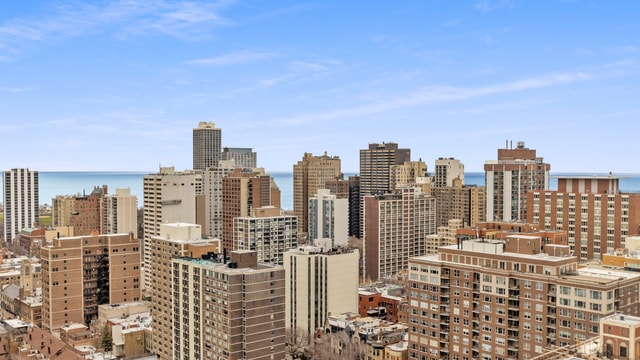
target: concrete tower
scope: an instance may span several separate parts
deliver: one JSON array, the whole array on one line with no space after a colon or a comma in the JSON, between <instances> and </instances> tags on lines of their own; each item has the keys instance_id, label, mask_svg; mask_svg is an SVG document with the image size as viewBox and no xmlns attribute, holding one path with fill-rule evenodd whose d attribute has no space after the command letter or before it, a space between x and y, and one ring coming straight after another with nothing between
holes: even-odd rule
<instances>
[{"instance_id":1,"label":"concrete tower","mask_svg":"<svg viewBox=\"0 0 640 360\"><path fill-rule=\"evenodd\" d=\"M214 122L200 122L198 128L193 128L193 170L204 170L209 167L217 167L221 157L221 128L216 128Z\"/></svg>"},{"instance_id":2,"label":"concrete tower","mask_svg":"<svg viewBox=\"0 0 640 360\"><path fill-rule=\"evenodd\" d=\"M31 171L27 168L16 168L9 171L3 171L4 209L4 234L6 243L11 243L16 239L23 228L32 227L39 222L38 171Z\"/></svg>"}]
</instances>

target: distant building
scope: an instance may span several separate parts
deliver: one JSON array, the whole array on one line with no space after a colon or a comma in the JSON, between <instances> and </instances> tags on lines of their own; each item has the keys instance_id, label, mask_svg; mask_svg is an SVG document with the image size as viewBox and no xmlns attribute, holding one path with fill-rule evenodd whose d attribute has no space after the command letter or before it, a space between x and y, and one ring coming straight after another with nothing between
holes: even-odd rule
<instances>
[{"instance_id":1,"label":"distant building","mask_svg":"<svg viewBox=\"0 0 640 360\"><path fill-rule=\"evenodd\" d=\"M120 234L100 235L96 235L56 238L50 244L43 246L41 251L42 269L42 327L48 331L57 332L64 324L75 323L89 325L98 318L98 305L141 300L140 242L129 234Z\"/></svg>"},{"instance_id":2,"label":"distant building","mask_svg":"<svg viewBox=\"0 0 640 360\"><path fill-rule=\"evenodd\" d=\"M8 171L3 171L3 188L4 192L3 196L4 214L4 241L10 244L14 242L20 232L24 228L30 228L39 224L39 193L38 172L29 170L28 168L16 168Z\"/></svg>"},{"instance_id":3,"label":"distant building","mask_svg":"<svg viewBox=\"0 0 640 360\"><path fill-rule=\"evenodd\" d=\"M204 235L214 238L222 239L223 235L223 199L223 178L232 173L236 166L233 161L226 160L222 160L216 168L211 167L206 169L203 173L203 190L205 201L205 212Z\"/></svg>"},{"instance_id":4,"label":"distant building","mask_svg":"<svg viewBox=\"0 0 640 360\"><path fill-rule=\"evenodd\" d=\"M486 161L484 166L487 204L486 211L486 221L527 221L527 194L532 191L543 191L548 189L550 165L543 162L543 157L537 157L535 149L526 148L524 142L518 141L516 149L510 148L498 149L498 159Z\"/></svg>"},{"instance_id":5,"label":"distant building","mask_svg":"<svg viewBox=\"0 0 640 360\"><path fill-rule=\"evenodd\" d=\"M328 156L325 151L324 155L316 156L310 153L305 153L302 159L293 165L293 180L294 214L298 216L300 227L300 232L307 233L309 224L309 199L317 193L317 190L325 188L325 183L332 180L341 175L341 160L336 156Z\"/></svg>"},{"instance_id":6,"label":"distant building","mask_svg":"<svg viewBox=\"0 0 640 360\"><path fill-rule=\"evenodd\" d=\"M67 195L58 195L52 199L52 227L65 226L70 226L71 222L71 218L75 208L75 196Z\"/></svg>"},{"instance_id":7,"label":"distant building","mask_svg":"<svg viewBox=\"0 0 640 360\"><path fill-rule=\"evenodd\" d=\"M260 360L285 359L285 272L283 267L258 263L255 252L247 251L233 251L229 263L206 259L188 258L173 259L171 263L173 268L171 281L175 298L181 300L175 301L173 309L168 315L174 319L172 334L175 338L172 359L253 359Z\"/></svg>"},{"instance_id":8,"label":"distant building","mask_svg":"<svg viewBox=\"0 0 640 360\"><path fill-rule=\"evenodd\" d=\"M328 316L332 314L339 314L347 312L357 313L359 275L358 262L359 256L358 251L341 248L335 251L322 251L321 247L309 246L303 246L284 253L284 264L286 275L286 327L295 332L301 331L307 338L312 338L315 331L325 327Z\"/></svg>"},{"instance_id":9,"label":"distant building","mask_svg":"<svg viewBox=\"0 0 640 360\"><path fill-rule=\"evenodd\" d=\"M331 239L332 247L339 246L346 246L348 242L348 222L349 218L348 209L348 199L339 199L334 195L330 194L329 190L325 189L318 189L316 194L309 199L309 239L311 243L316 239Z\"/></svg>"},{"instance_id":10,"label":"distant building","mask_svg":"<svg viewBox=\"0 0 640 360\"><path fill-rule=\"evenodd\" d=\"M365 221L364 260L365 265L364 274L365 280L375 280L396 274L407 268L409 258L425 254L425 250L427 236L436 233L436 225L435 221L436 203L434 198L422 192L420 188L406 187L394 193L364 197Z\"/></svg>"},{"instance_id":11,"label":"distant building","mask_svg":"<svg viewBox=\"0 0 640 360\"><path fill-rule=\"evenodd\" d=\"M434 187L454 187L454 179L459 179L461 183L460 185L464 185L464 164L461 163L460 160L453 158L447 158L439 157L435 162L435 166Z\"/></svg>"},{"instance_id":12,"label":"distant building","mask_svg":"<svg viewBox=\"0 0 640 360\"><path fill-rule=\"evenodd\" d=\"M222 130L215 127L215 123L211 122L200 122L197 128L193 128L193 139L192 143L193 147L193 170L204 170L210 167L217 167L221 157L221 136Z\"/></svg>"},{"instance_id":13,"label":"distant building","mask_svg":"<svg viewBox=\"0 0 640 360\"><path fill-rule=\"evenodd\" d=\"M234 160L236 166L238 167L252 169L257 167L257 153L251 148L236 148L224 147L223 150L221 160Z\"/></svg>"},{"instance_id":14,"label":"distant building","mask_svg":"<svg viewBox=\"0 0 640 360\"><path fill-rule=\"evenodd\" d=\"M416 161L406 161L402 164L395 164L390 166L389 173L391 190L395 190L399 187L408 186L412 186L416 184L416 180L427 175L427 165L421 160Z\"/></svg>"},{"instance_id":15,"label":"distant building","mask_svg":"<svg viewBox=\"0 0 640 360\"><path fill-rule=\"evenodd\" d=\"M104 199L108 192L107 186L103 185L102 187L96 186L89 195L76 195L74 201L74 207L71 216L69 226L74 227L74 233L78 236L86 236L91 234L95 231L101 234L105 233L104 224L103 220L105 219L104 212Z\"/></svg>"},{"instance_id":16,"label":"distant building","mask_svg":"<svg viewBox=\"0 0 640 360\"><path fill-rule=\"evenodd\" d=\"M105 196L104 201L104 234L132 233L137 238L138 225L137 220L137 196L131 194L130 188L118 188L115 194Z\"/></svg>"},{"instance_id":17,"label":"distant building","mask_svg":"<svg viewBox=\"0 0 640 360\"><path fill-rule=\"evenodd\" d=\"M436 217L437 226L446 226L451 219L459 219L463 222L465 226L473 226L477 223L485 220L486 212L486 188L481 186L463 186L462 182L459 178L455 178L453 182L453 186L438 187L438 186L431 187L431 193L436 199L437 206Z\"/></svg>"},{"instance_id":18,"label":"distant building","mask_svg":"<svg viewBox=\"0 0 640 360\"><path fill-rule=\"evenodd\" d=\"M619 178L614 176L594 177L567 176L558 178L558 191L540 190L529 191L527 222L536 223L540 228L567 231L570 248L581 260L602 259L603 255L625 248L626 239L631 235L637 235L640 231L640 194L634 193L620 193L619 188Z\"/></svg>"},{"instance_id":19,"label":"distant building","mask_svg":"<svg viewBox=\"0 0 640 360\"><path fill-rule=\"evenodd\" d=\"M298 229L298 218L294 215L284 215L281 209L273 207L263 207L252 210L252 216L243 216L234 218L233 237L233 248L236 250L250 250L256 252L258 261L262 263L269 263L282 265L283 261L283 254L287 251L297 247Z\"/></svg>"}]
</instances>

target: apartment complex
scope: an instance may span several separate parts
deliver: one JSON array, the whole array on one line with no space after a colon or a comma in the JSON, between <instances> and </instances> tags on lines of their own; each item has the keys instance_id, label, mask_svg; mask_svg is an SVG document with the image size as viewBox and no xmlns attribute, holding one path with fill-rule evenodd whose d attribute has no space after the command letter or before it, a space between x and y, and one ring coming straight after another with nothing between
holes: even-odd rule
<instances>
[{"instance_id":1,"label":"apartment complex","mask_svg":"<svg viewBox=\"0 0 640 360\"><path fill-rule=\"evenodd\" d=\"M224 147L221 156L221 160L228 161L233 159L235 166L243 168L252 169L257 167L257 153L251 148L236 148Z\"/></svg>"},{"instance_id":2,"label":"apartment complex","mask_svg":"<svg viewBox=\"0 0 640 360\"><path fill-rule=\"evenodd\" d=\"M234 236L234 218L241 217L251 216L254 209L270 206L280 209L280 192L273 182L271 177L263 172L246 171L236 167L232 172L222 179L222 245L225 250L229 252L236 249L233 242Z\"/></svg>"},{"instance_id":3,"label":"apartment complex","mask_svg":"<svg viewBox=\"0 0 640 360\"><path fill-rule=\"evenodd\" d=\"M52 204L51 208L52 214L52 227L65 226L70 226L71 222L72 213L74 212L75 204L75 196L67 195L58 195L52 199Z\"/></svg>"},{"instance_id":4,"label":"apartment complex","mask_svg":"<svg viewBox=\"0 0 640 360\"><path fill-rule=\"evenodd\" d=\"M101 234L105 233L103 220L105 219L104 198L108 192L107 186L103 185L102 187L98 186L94 187L90 194L76 195L73 203L74 205L71 215L69 224L63 224L73 227L76 236L85 236L97 232Z\"/></svg>"},{"instance_id":5,"label":"apartment complex","mask_svg":"<svg viewBox=\"0 0 640 360\"><path fill-rule=\"evenodd\" d=\"M510 148L498 149L498 159L485 162L484 168L485 172L486 199L486 221L527 221L527 194L531 191L548 189L550 165L543 162L543 157L537 157L535 149L526 148L524 142L519 141L516 148Z\"/></svg>"},{"instance_id":6,"label":"apartment complex","mask_svg":"<svg viewBox=\"0 0 640 360\"><path fill-rule=\"evenodd\" d=\"M286 287L286 327L294 332L302 332L307 338L312 339L316 329L324 328L329 315L333 314L356 313L358 309L359 259L358 251L342 247L327 251L315 246L302 246L285 253L284 260Z\"/></svg>"},{"instance_id":7,"label":"apartment complex","mask_svg":"<svg viewBox=\"0 0 640 360\"><path fill-rule=\"evenodd\" d=\"M329 190L331 194L336 195L336 199L348 199L348 235L360 238L360 176L349 176L346 180L341 177L337 179L331 180L325 182L325 188Z\"/></svg>"},{"instance_id":8,"label":"apartment complex","mask_svg":"<svg viewBox=\"0 0 640 360\"><path fill-rule=\"evenodd\" d=\"M315 156L310 153L305 153L302 159L293 166L293 198L294 214L299 218L300 232L304 233L308 232L309 220L309 199L317 193L318 189L325 189L325 183L335 179L341 175L341 160L336 156L328 156L326 152L320 156Z\"/></svg>"},{"instance_id":9,"label":"apartment complex","mask_svg":"<svg viewBox=\"0 0 640 360\"><path fill-rule=\"evenodd\" d=\"M349 208L348 199L340 199L330 193L329 189L318 189L317 193L313 197L309 199L309 241L312 242L316 239L331 239L331 247L340 246L346 246L348 242L348 234Z\"/></svg>"},{"instance_id":10,"label":"apartment complex","mask_svg":"<svg viewBox=\"0 0 640 360\"><path fill-rule=\"evenodd\" d=\"M414 185L419 178L424 178L427 174L427 165L421 160L416 161L406 161L402 164L397 164L391 165L389 170L390 182L390 189L394 190L401 186Z\"/></svg>"},{"instance_id":11,"label":"apartment complex","mask_svg":"<svg viewBox=\"0 0 640 360\"><path fill-rule=\"evenodd\" d=\"M435 220L436 206L435 198L422 192L421 188L411 187L406 187L395 192L379 195L364 196L364 217L365 227L364 250L364 279L374 281L384 277L393 275L407 268L409 258L425 254L427 236L436 233L436 224Z\"/></svg>"},{"instance_id":12,"label":"apartment complex","mask_svg":"<svg viewBox=\"0 0 640 360\"><path fill-rule=\"evenodd\" d=\"M156 236L151 237L149 259L150 268L147 291L150 295L152 307L152 318L153 338L151 344L151 351L161 359L173 359L174 331L174 314L179 315L174 308L176 302L180 302L182 297L175 297L175 286L181 284L173 279L174 274L173 270L172 259L182 257L189 257L200 258L204 255L208 256L211 253L218 253L220 249L220 240L211 240L201 239L201 225L181 223L160 224L160 233Z\"/></svg>"},{"instance_id":13,"label":"apartment complex","mask_svg":"<svg viewBox=\"0 0 640 360\"><path fill-rule=\"evenodd\" d=\"M115 194L104 196L104 234L132 233L136 238L138 231L137 208L137 196L132 195L129 188L118 188Z\"/></svg>"},{"instance_id":14,"label":"apartment complex","mask_svg":"<svg viewBox=\"0 0 640 360\"><path fill-rule=\"evenodd\" d=\"M619 178L614 176L594 177L567 176L558 178L558 191L531 191L529 197L528 222L538 224L540 228L567 231L569 244L573 253L582 260L601 259L603 255L625 247L626 240L629 236L638 234L640 227L640 194L632 193L619 193Z\"/></svg>"},{"instance_id":15,"label":"apartment complex","mask_svg":"<svg viewBox=\"0 0 640 360\"><path fill-rule=\"evenodd\" d=\"M285 215L281 209L275 207L269 206L252 210L252 216L243 216L234 218L233 225L233 250L248 250L255 251L257 255L257 260L262 263L283 264L283 254L287 251L297 247L298 229L298 220L296 216L292 215Z\"/></svg>"},{"instance_id":16,"label":"apartment complex","mask_svg":"<svg viewBox=\"0 0 640 360\"><path fill-rule=\"evenodd\" d=\"M447 158L441 157L435 161L435 166L434 187L454 187L454 179L459 179L462 185L464 185L464 165L459 160L451 157Z\"/></svg>"},{"instance_id":17,"label":"apartment complex","mask_svg":"<svg viewBox=\"0 0 640 360\"><path fill-rule=\"evenodd\" d=\"M203 229L206 236L221 239L222 237L222 203L223 191L222 186L223 178L232 173L236 166L233 161L225 160L221 160L217 168L210 167L203 171L203 190L205 202L205 221Z\"/></svg>"},{"instance_id":18,"label":"apartment complex","mask_svg":"<svg viewBox=\"0 0 640 360\"><path fill-rule=\"evenodd\" d=\"M61 326L71 323L80 323L88 326L98 318L98 305L132 301L139 301L141 297L141 262L140 243L132 234L116 234L102 235L94 234L87 236L79 236L53 239L51 243L41 248L42 306L42 327L51 332L57 332Z\"/></svg>"},{"instance_id":19,"label":"apartment complex","mask_svg":"<svg viewBox=\"0 0 640 360\"><path fill-rule=\"evenodd\" d=\"M39 201L38 172L29 170L28 168L15 168L8 171L3 171L3 188L4 192L3 196L4 212L4 241L10 244L16 239L23 228L30 228L39 223Z\"/></svg>"},{"instance_id":20,"label":"apartment complex","mask_svg":"<svg viewBox=\"0 0 640 360\"><path fill-rule=\"evenodd\" d=\"M375 143L369 144L368 149L360 149L360 193L362 197L368 195L385 193L394 190L391 181L391 166L396 165L401 165L411 160L411 153L410 149L399 148L397 143L390 142L381 144Z\"/></svg>"},{"instance_id":21,"label":"apartment complex","mask_svg":"<svg viewBox=\"0 0 640 360\"><path fill-rule=\"evenodd\" d=\"M565 245L545 245L541 237L525 235L511 235L502 240L473 239L462 241L455 245L441 247L437 255L416 257L409 260L409 357L427 359L530 359L543 352L544 348L571 345L599 335L600 319L617 311L626 314L637 314L640 310L639 296L640 274L596 266L580 267L577 258L568 256L569 248Z\"/></svg>"},{"instance_id":22,"label":"apartment complex","mask_svg":"<svg viewBox=\"0 0 640 360\"><path fill-rule=\"evenodd\" d=\"M477 223L485 220L486 210L486 188L479 186L463 186L462 181L458 178L454 178L452 186L447 186L443 187L433 186L430 191L432 196L436 199L437 206L436 217L436 222L437 226L447 226L449 219L460 219L465 226L473 226Z\"/></svg>"},{"instance_id":23,"label":"apartment complex","mask_svg":"<svg viewBox=\"0 0 640 360\"><path fill-rule=\"evenodd\" d=\"M221 157L221 137L222 130L215 127L215 123L211 122L200 122L197 128L193 128L193 139L192 143L193 149L193 170L204 170L210 167L217 167Z\"/></svg>"},{"instance_id":24,"label":"apartment complex","mask_svg":"<svg viewBox=\"0 0 640 360\"><path fill-rule=\"evenodd\" d=\"M159 173L146 175L143 179L144 196L143 209L144 244L144 269L145 289L150 275L151 238L160 235L162 224L182 222L203 225L204 221L204 203L202 195L202 172L190 170L182 172L177 172L174 167L161 167Z\"/></svg>"},{"instance_id":25,"label":"apartment complex","mask_svg":"<svg viewBox=\"0 0 640 360\"><path fill-rule=\"evenodd\" d=\"M230 262L221 262L214 259L181 258L172 260L172 275L174 307L170 313L174 318L172 333L174 338L173 359L203 359L238 360L242 359L273 360L285 359L285 272L282 266L259 264L255 252L247 251L231 252Z\"/></svg>"}]
</instances>

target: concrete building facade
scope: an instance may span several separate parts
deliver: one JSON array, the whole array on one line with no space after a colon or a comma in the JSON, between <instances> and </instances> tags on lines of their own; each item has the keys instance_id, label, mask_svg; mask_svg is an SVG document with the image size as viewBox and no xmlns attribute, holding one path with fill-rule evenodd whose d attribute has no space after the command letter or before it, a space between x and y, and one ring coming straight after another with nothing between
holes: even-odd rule
<instances>
[{"instance_id":1,"label":"concrete building facade","mask_svg":"<svg viewBox=\"0 0 640 360\"><path fill-rule=\"evenodd\" d=\"M224 147L222 153L221 160L228 161L233 159L235 166L248 169L252 169L257 167L257 153L251 148L236 148Z\"/></svg>"},{"instance_id":2,"label":"concrete building facade","mask_svg":"<svg viewBox=\"0 0 640 360\"><path fill-rule=\"evenodd\" d=\"M103 225L105 234L132 233L137 238L138 229L137 210L137 196L131 194L130 188L117 188L115 194L104 196L104 216Z\"/></svg>"},{"instance_id":3,"label":"concrete building facade","mask_svg":"<svg viewBox=\"0 0 640 360\"><path fill-rule=\"evenodd\" d=\"M204 170L210 167L217 167L221 157L221 137L222 130L215 127L215 123L211 122L200 122L197 128L193 128L193 139L192 143L193 147L193 170Z\"/></svg>"},{"instance_id":4,"label":"concrete building facade","mask_svg":"<svg viewBox=\"0 0 640 360\"><path fill-rule=\"evenodd\" d=\"M14 239L17 239L20 232L23 228L31 228L39 223L39 193L38 172L30 170L27 168L15 168L8 171L3 171L3 182L4 228L4 240L8 243L13 243Z\"/></svg>"},{"instance_id":5,"label":"concrete building facade","mask_svg":"<svg viewBox=\"0 0 640 360\"><path fill-rule=\"evenodd\" d=\"M464 165L459 160L451 157L447 158L441 157L435 161L435 166L434 187L454 187L454 179L459 179L462 185L464 185Z\"/></svg>"},{"instance_id":6,"label":"concrete building facade","mask_svg":"<svg viewBox=\"0 0 640 360\"><path fill-rule=\"evenodd\" d=\"M431 188L430 192L436 199L437 204L436 219L437 226L446 226L449 220L454 219L460 219L465 226L473 226L477 223L485 220L486 212L485 206L486 204L486 188L481 186L463 186L461 180L456 178L453 182L453 186L439 187L435 186Z\"/></svg>"},{"instance_id":7,"label":"concrete building facade","mask_svg":"<svg viewBox=\"0 0 640 360\"><path fill-rule=\"evenodd\" d=\"M316 239L331 239L332 247L339 246L346 246L348 242L348 232L349 210L348 199L340 199L330 193L329 189L318 189L316 194L309 200L309 241L312 242Z\"/></svg>"},{"instance_id":8,"label":"concrete building facade","mask_svg":"<svg viewBox=\"0 0 640 360\"><path fill-rule=\"evenodd\" d=\"M221 160L217 168L207 168L203 173L203 191L205 199L205 215L204 234L209 237L223 239L222 229L223 227L222 222L223 217L222 212L223 182L223 178L232 173L236 166L233 161L225 160Z\"/></svg>"}]
</instances>

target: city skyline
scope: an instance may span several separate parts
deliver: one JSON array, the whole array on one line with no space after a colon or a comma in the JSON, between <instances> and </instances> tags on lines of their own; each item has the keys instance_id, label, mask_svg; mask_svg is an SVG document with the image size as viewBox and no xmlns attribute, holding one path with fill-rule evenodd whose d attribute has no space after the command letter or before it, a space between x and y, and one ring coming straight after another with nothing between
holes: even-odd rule
<instances>
[{"instance_id":1,"label":"city skyline","mask_svg":"<svg viewBox=\"0 0 640 360\"><path fill-rule=\"evenodd\" d=\"M0 84L0 132L5 148L1 169L24 168L40 171L158 171L160 164L182 170L192 168L192 130L202 121L215 123L222 131L222 146L253 148L258 154L258 165L270 172L289 172L304 153L339 155L344 173L358 173L358 153L370 143L393 142L412 150L412 160L423 159L433 173L435 158L454 157L464 163L466 172L481 172L485 161L496 159L497 149L505 146L505 141L524 141L551 165L551 172L638 173L630 145L635 121L640 111L636 101L640 71L640 43L631 36L640 30L634 16L640 8L635 2L607 3L580 1L519 2L505 1L383 3L327 1L322 3L233 1L153 2L130 0L93 3L66 1L9 2L0 16L0 65L4 71Z\"/></svg>"}]
</instances>

